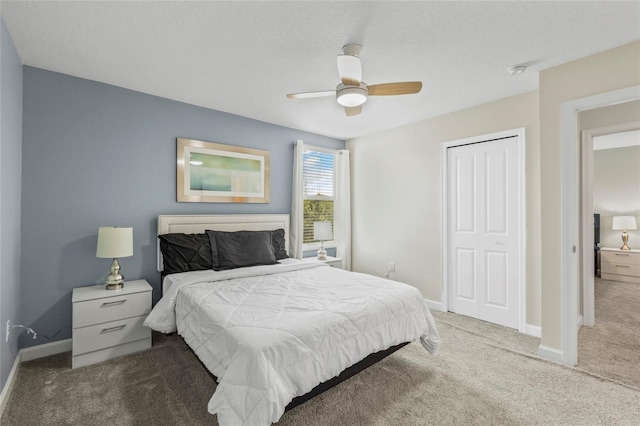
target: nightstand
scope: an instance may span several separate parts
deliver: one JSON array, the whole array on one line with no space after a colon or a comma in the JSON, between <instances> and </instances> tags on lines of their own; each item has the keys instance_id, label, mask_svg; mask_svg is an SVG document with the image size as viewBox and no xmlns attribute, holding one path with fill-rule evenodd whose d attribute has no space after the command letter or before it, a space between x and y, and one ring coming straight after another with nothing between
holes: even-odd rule
<instances>
[{"instance_id":1,"label":"nightstand","mask_svg":"<svg viewBox=\"0 0 640 426\"><path fill-rule=\"evenodd\" d=\"M608 280L636 283L640 283L640 250L635 249L629 250L622 250L615 248L610 248L604 247L600 249L601 259L601 279Z\"/></svg>"},{"instance_id":2,"label":"nightstand","mask_svg":"<svg viewBox=\"0 0 640 426\"><path fill-rule=\"evenodd\" d=\"M337 268L342 269L342 259L340 258L333 257L327 256L326 260L318 260L316 256L312 257L301 258L303 262L322 262L327 264L332 267L336 267Z\"/></svg>"},{"instance_id":3,"label":"nightstand","mask_svg":"<svg viewBox=\"0 0 640 426\"><path fill-rule=\"evenodd\" d=\"M72 368L75 368L107 360L112 358L147 349L151 347L151 330L143 325L144 320L151 310L152 296L152 288L146 280L125 281L124 288L118 290L106 290L104 285L74 288L72 297L73 313Z\"/></svg>"}]
</instances>

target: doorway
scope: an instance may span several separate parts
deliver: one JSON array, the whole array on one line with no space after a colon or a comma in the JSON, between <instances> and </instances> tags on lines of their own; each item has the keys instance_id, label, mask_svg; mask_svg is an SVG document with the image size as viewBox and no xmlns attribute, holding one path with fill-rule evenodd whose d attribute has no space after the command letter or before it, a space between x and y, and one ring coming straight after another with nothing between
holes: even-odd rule
<instances>
[{"instance_id":1,"label":"doorway","mask_svg":"<svg viewBox=\"0 0 640 426\"><path fill-rule=\"evenodd\" d=\"M640 317L637 308L640 297L640 270L636 271L633 266L633 256L640 258L640 254L626 253L619 249L622 243L620 231L614 230L613 222L615 216L640 217L640 122L633 122L587 129L597 117L598 125L619 122L640 117L640 100L579 113L582 132L583 181L590 180L590 185L583 185L583 218L589 216L591 211L599 218L599 227L594 229L587 221L583 219L583 235L595 234L595 238L583 237L584 249L593 241L596 245L599 260L592 256L583 256L582 285L584 290L582 308L583 324L578 333L578 368L633 386L640 387L640 335L636 332L640 326ZM629 241L632 249L639 249L640 232L629 230ZM594 262L597 268L589 269Z\"/></svg>"},{"instance_id":2,"label":"doorway","mask_svg":"<svg viewBox=\"0 0 640 426\"><path fill-rule=\"evenodd\" d=\"M582 130L582 191L582 246L583 250L581 276L582 290L581 294L582 300L582 325L591 326L595 325L595 299L594 272L598 270L597 259L597 253L602 246L614 246L616 242L609 238L612 216L630 214L627 208L634 205L638 193L636 188L632 189L627 197L619 192L629 185L629 176L619 178L617 182L610 178L624 172L616 168L615 164L609 165L610 172L603 173L600 178L600 200L594 203L594 177L595 171L594 160L596 151L610 152L606 150L624 148L637 144L637 133L640 129L640 122L636 121ZM598 214L598 236L594 235L595 228L591 225L595 214ZM595 250L590 246L591 241L595 241ZM630 196L634 200L627 206ZM625 104L616 104L616 108ZM597 112L601 109L594 109L593 112ZM582 114L580 121L584 121ZM601 181L606 178L605 182Z\"/></svg>"},{"instance_id":3,"label":"doorway","mask_svg":"<svg viewBox=\"0 0 640 426\"><path fill-rule=\"evenodd\" d=\"M443 309L513 328L525 333L525 308L524 225L524 128L453 141L443 144L443 256Z\"/></svg>"},{"instance_id":4,"label":"doorway","mask_svg":"<svg viewBox=\"0 0 640 426\"><path fill-rule=\"evenodd\" d=\"M581 246L579 225L581 221L580 187L578 170L581 165L578 140L578 112L640 99L640 85L565 102L562 105L562 164L561 169L562 218L561 253L562 275L562 351L557 360L574 367L577 363L577 345L580 299L580 260L584 251ZM577 253L581 254L578 259Z\"/></svg>"}]
</instances>

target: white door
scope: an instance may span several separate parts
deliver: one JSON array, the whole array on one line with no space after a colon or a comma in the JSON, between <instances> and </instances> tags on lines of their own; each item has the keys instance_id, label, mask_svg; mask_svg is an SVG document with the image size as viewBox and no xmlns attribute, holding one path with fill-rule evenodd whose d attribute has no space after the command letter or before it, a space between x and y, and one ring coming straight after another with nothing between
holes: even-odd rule
<instances>
[{"instance_id":1,"label":"white door","mask_svg":"<svg viewBox=\"0 0 640 426\"><path fill-rule=\"evenodd\" d=\"M518 329L519 322L519 257L518 230L519 226L518 193L520 186L518 182L518 149L517 136L449 148L447 152L448 162L448 277L449 311Z\"/></svg>"}]
</instances>

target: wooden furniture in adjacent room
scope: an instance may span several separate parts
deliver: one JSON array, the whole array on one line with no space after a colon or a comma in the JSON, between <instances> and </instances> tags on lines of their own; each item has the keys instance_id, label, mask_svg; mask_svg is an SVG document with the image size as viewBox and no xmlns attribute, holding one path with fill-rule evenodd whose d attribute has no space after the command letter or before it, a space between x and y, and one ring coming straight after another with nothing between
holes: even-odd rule
<instances>
[{"instance_id":1,"label":"wooden furniture in adjacent room","mask_svg":"<svg viewBox=\"0 0 640 426\"><path fill-rule=\"evenodd\" d=\"M601 278L605 280L621 281L625 282L640 283L640 250L635 249L629 250L622 250L615 248L602 247L600 251L601 255Z\"/></svg>"},{"instance_id":2,"label":"wooden furniture in adjacent room","mask_svg":"<svg viewBox=\"0 0 640 426\"><path fill-rule=\"evenodd\" d=\"M143 325L144 320L151 310L152 296L152 288L146 280L125 281L124 288L117 290L106 290L104 285L74 288L72 297L73 313L72 368L75 368L107 360L112 358L147 349L151 347L151 330Z\"/></svg>"}]
</instances>

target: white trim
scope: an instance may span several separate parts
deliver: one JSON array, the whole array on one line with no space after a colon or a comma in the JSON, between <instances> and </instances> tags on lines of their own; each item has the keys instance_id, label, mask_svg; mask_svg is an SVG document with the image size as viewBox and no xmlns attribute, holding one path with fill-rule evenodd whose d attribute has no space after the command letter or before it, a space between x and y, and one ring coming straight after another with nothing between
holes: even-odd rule
<instances>
[{"instance_id":1,"label":"white trim","mask_svg":"<svg viewBox=\"0 0 640 426\"><path fill-rule=\"evenodd\" d=\"M21 349L20 353L23 362L29 361L61 353L72 351L72 339L70 338L64 340L56 341L44 344Z\"/></svg>"},{"instance_id":2,"label":"white trim","mask_svg":"<svg viewBox=\"0 0 640 426\"><path fill-rule=\"evenodd\" d=\"M562 351L552 348L540 345L537 352L539 356L552 361L559 363L563 363L564 356Z\"/></svg>"},{"instance_id":3,"label":"white trim","mask_svg":"<svg viewBox=\"0 0 640 426\"><path fill-rule=\"evenodd\" d=\"M7 404L16 381L21 362L22 363L20 350L15 359L12 367L9 374L6 382L0 395L0 417L1 417Z\"/></svg>"},{"instance_id":4,"label":"white trim","mask_svg":"<svg viewBox=\"0 0 640 426\"><path fill-rule=\"evenodd\" d=\"M525 334L529 335L534 337L541 338L541 327L539 326L535 326L530 324L526 324L525 329Z\"/></svg>"},{"instance_id":5,"label":"white trim","mask_svg":"<svg viewBox=\"0 0 640 426\"><path fill-rule=\"evenodd\" d=\"M593 138L599 136L635 130L640 129L640 121L582 130L582 224L582 239L584 243L582 248L583 264L582 274L583 292L582 296L583 300L583 326L595 326L595 314L594 253L593 248L589 242L594 241L594 228L589 225L593 220L593 172L593 157L594 153Z\"/></svg>"},{"instance_id":6,"label":"white trim","mask_svg":"<svg viewBox=\"0 0 640 426\"><path fill-rule=\"evenodd\" d=\"M441 180L442 184L441 191L441 210L442 226L441 230L442 252L442 258L441 273L442 277L441 292L442 311L447 313L448 309L448 251L448 214L448 153L449 143L446 142L442 144L441 153Z\"/></svg>"},{"instance_id":7,"label":"white trim","mask_svg":"<svg viewBox=\"0 0 640 426\"><path fill-rule=\"evenodd\" d=\"M582 298L583 302L582 317L584 325L591 326L595 324L594 271L595 266L594 257L594 247L590 246L594 239L594 227L588 224L593 224L594 219L593 214L593 137L590 130L583 131L582 140L582 222L582 281L583 291Z\"/></svg>"},{"instance_id":8,"label":"white trim","mask_svg":"<svg viewBox=\"0 0 640 426\"><path fill-rule=\"evenodd\" d=\"M525 202L526 188L525 171L526 159L525 127L493 133L445 142L442 145L441 166L442 174L441 201L443 226L442 227L442 252L443 256L441 298L444 312L448 311L448 210L448 148L476 143L484 142L511 137L516 137L518 146L518 217L519 223L518 228L519 274L518 331L526 334L526 213Z\"/></svg>"},{"instance_id":9,"label":"white trim","mask_svg":"<svg viewBox=\"0 0 640 426\"><path fill-rule=\"evenodd\" d=\"M581 315L579 315L577 321L577 326L578 330L582 327L583 323L583 316Z\"/></svg>"},{"instance_id":10,"label":"white trim","mask_svg":"<svg viewBox=\"0 0 640 426\"><path fill-rule=\"evenodd\" d=\"M582 253L579 240L580 206L578 168L580 159L578 155L578 113L582 111L625 102L640 98L640 85L626 88L561 103L562 111L562 121L561 206L562 225L561 246L562 278L562 352L562 362L572 366L577 365L577 347L579 291L579 264L575 251Z\"/></svg>"},{"instance_id":11,"label":"white trim","mask_svg":"<svg viewBox=\"0 0 640 426\"><path fill-rule=\"evenodd\" d=\"M72 338L59 341L53 342L26 348L19 350L0 396L0 417L1 417L7 404L17 378L21 363L61 353L72 351Z\"/></svg>"},{"instance_id":12,"label":"white trim","mask_svg":"<svg viewBox=\"0 0 640 426\"><path fill-rule=\"evenodd\" d=\"M444 307L443 303L424 298L424 300L428 307L432 310L444 312L447 312L445 308Z\"/></svg>"},{"instance_id":13,"label":"white trim","mask_svg":"<svg viewBox=\"0 0 640 426\"><path fill-rule=\"evenodd\" d=\"M305 142L304 148L305 150L309 150L314 151L327 153L331 154L338 155L340 150L339 149L335 149L318 146L306 143Z\"/></svg>"}]
</instances>

